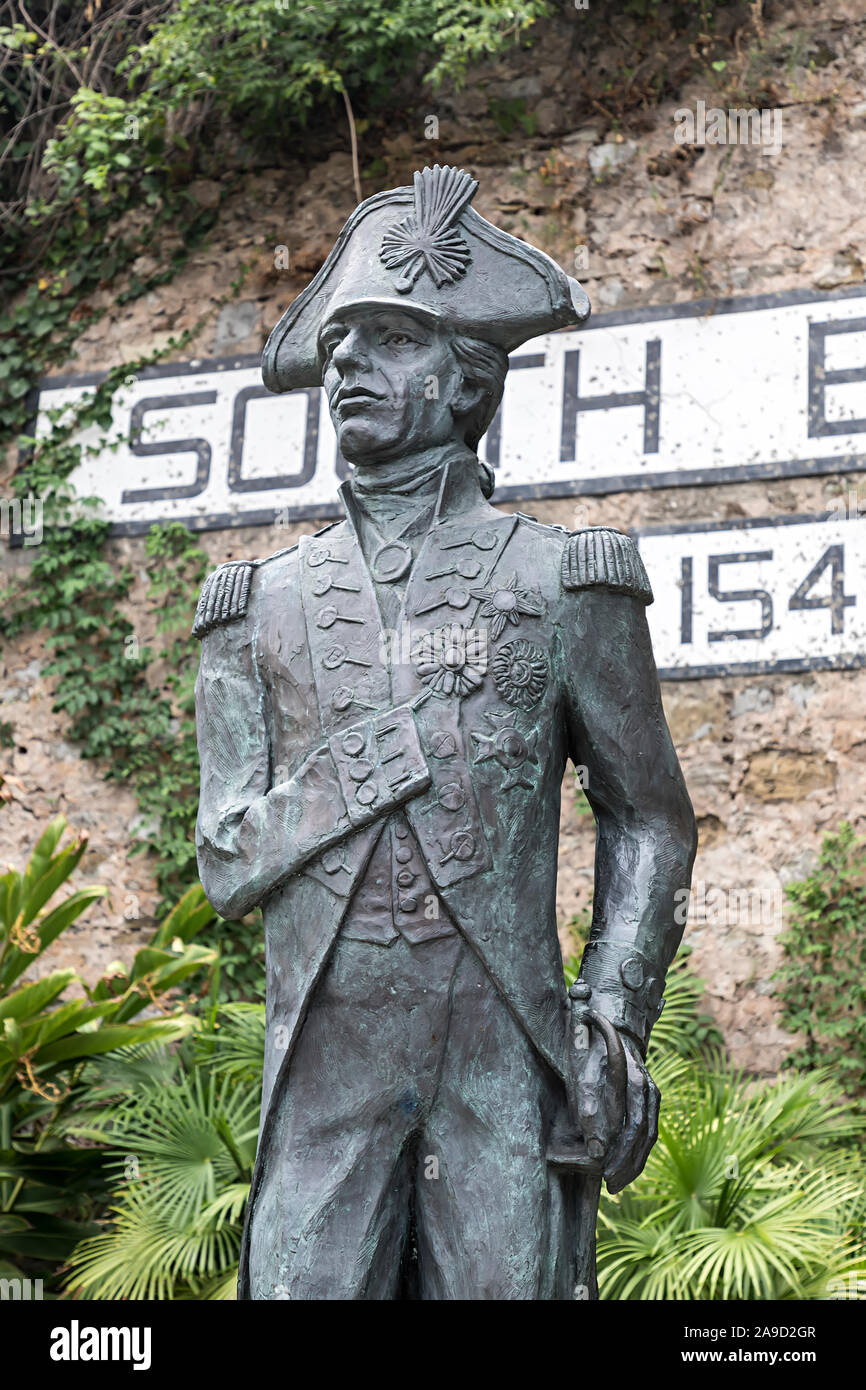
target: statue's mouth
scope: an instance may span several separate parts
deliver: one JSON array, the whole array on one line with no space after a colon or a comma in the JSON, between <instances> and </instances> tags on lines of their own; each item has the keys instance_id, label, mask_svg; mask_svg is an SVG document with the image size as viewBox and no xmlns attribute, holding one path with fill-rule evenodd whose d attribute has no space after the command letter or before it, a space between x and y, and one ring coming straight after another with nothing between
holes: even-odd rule
<instances>
[{"instance_id":1,"label":"statue's mouth","mask_svg":"<svg viewBox=\"0 0 866 1390\"><path fill-rule=\"evenodd\" d=\"M345 413L356 407L362 409L383 399L382 395L360 388L356 387L337 391L332 408Z\"/></svg>"}]
</instances>

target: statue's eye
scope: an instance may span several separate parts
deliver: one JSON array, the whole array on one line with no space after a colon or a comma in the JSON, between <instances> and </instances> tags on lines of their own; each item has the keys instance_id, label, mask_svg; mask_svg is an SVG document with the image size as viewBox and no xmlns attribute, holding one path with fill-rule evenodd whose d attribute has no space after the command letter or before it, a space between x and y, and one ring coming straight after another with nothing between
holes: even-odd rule
<instances>
[{"instance_id":1,"label":"statue's eye","mask_svg":"<svg viewBox=\"0 0 866 1390\"><path fill-rule=\"evenodd\" d=\"M408 334L394 330L385 335L384 340L388 345L402 346L414 341Z\"/></svg>"}]
</instances>

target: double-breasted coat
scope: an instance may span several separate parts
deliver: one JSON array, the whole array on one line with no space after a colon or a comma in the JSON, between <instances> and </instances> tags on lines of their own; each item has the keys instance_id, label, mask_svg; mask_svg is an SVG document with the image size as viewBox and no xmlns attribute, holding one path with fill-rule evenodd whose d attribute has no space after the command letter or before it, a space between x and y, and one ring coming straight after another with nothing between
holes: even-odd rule
<instances>
[{"instance_id":1,"label":"double-breasted coat","mask_svg":"<svg viewBox=\"0 0 866 1390\"><path fill-rule=\"evenodd\" d=\"M555 909L560 791L568 759L579 766L598 829L593 928L580 975L592 989L592 1006L644 1046L661 1008L664 976L682 933L674 917L674 893L688 882L694 848L694 819L662 709L645 612L652 595L637 549L629 538L605 527L569 532L495 509L482 496L473 460L461 455L447 462L434 518L409 576L397 631L384 633L371 575L356 534L349 482L346 519L263 561L222 566L205 584L195 624L203 648L196 696L202 783L196 847L203 886L214 908L230 919L262 904L267 954L267 1025L261 1131L250 1209L264 1166L280 1159L269 1151L271 1121L281 1089L292 1086L292 1057L306 1014L385 816L402 806L440 900L539 1054L563 1078L567 1004Z\"/></svg>"}]
</instances>

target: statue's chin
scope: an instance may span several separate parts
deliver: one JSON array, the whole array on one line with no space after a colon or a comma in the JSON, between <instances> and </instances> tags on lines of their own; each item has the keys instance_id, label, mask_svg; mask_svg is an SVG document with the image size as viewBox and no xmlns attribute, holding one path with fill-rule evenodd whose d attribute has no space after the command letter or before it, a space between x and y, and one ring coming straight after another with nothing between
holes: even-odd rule
<instances>
[{"instance_id":1,"label":"statue's chin","mask_svg":"<svg viewBox=\"0 0 866 1390\"><path fill-rule=\"evenodd\" d=\"M390 450L383 440L380 432L370 425L359 421L347 421L338 432L338 438L341 454L346 461L354 465L371 466L388 460L392 455L393 445Z\"/></svg>"}]
</instances>

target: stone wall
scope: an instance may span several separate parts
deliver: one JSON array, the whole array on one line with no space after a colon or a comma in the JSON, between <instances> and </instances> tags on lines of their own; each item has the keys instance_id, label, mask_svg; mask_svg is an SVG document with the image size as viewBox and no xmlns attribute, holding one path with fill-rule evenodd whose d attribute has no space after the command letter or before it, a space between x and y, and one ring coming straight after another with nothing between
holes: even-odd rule
<instances>
[{"instance_id":1,"label":"stone wall","mask_svg":"<svg viewBox=\"0 0 866 1390\"><path fill-rule=\"evenodd\" d=\"M553 25L531 56L481 71L463 94L437 97L438 141L424 139L424 124L386 139L364 195L406 181L415 166L435 159L468 167L482 182L474 204L484 217L541 246L570 269L576 245L589 259L580 277L598 309L863 283L866 219L861 170L866 162L866 23L858 0L787 7L767 41L773 64L774 103L784 110L784 146L772 159L747 146L690 149L674 144L674 109L716 99L709 78L690 78L679 99L624 126L581 109L573 33ZM781 889L811 870L823 834L844 817L866 832L866 672L825 672L801 676L729 677L666 684L665 704L701 828L693 909L687 929L695 966L708 981L707 1008L719 1020L735 1062L758 1073L774 1072L791 1043L778 1024L770 976L778 963ZM92 371L133 359L195 323L248 261L252 263L239 299L216 311L188 355L205 357L257 351L281 312L320 265L355 201L349 156L338 152L309 171L293 165L192 184L193 197L219 207L219 227L175 282L139 301L115 308L106 294L102 321L82 334L66 371ZM15 726L15 746L0 751L6 806L0 817L3 857L20 866L44 821L60 809L91 841L77 880L106 882L112 893L53 953L52 964L78 963L91 978L110 958L127 956L145 933L156 898L147 859L132 857L139 812L130 791L109 782L65 738L64 719L52 712L41 637L29 635L0 655L0 717ZM573 500L534 503L526 507L544 522L629 526L827 511L858 479L832 477L636 492L582 500L577 520ZM559 895L563 945L569 947L571 918L586 906L592 885L593 830L568 777L564 788ZM317 526L246 528L201 537L214 562L269 554ZM131 610L140 640L148 641L155 621L144 599L147 560L139 540L117 540L110 548L141 577ZM532 132L503 133L490 118L492 96L533 114ZM27 552L3 553L4 569L28 565ZM289 248L290 269L275 269L275 247ZM732 36L731 65L744 60L737 34ZM601 55L615 73L617 54Z\"/></svg>"}]
</instances>

